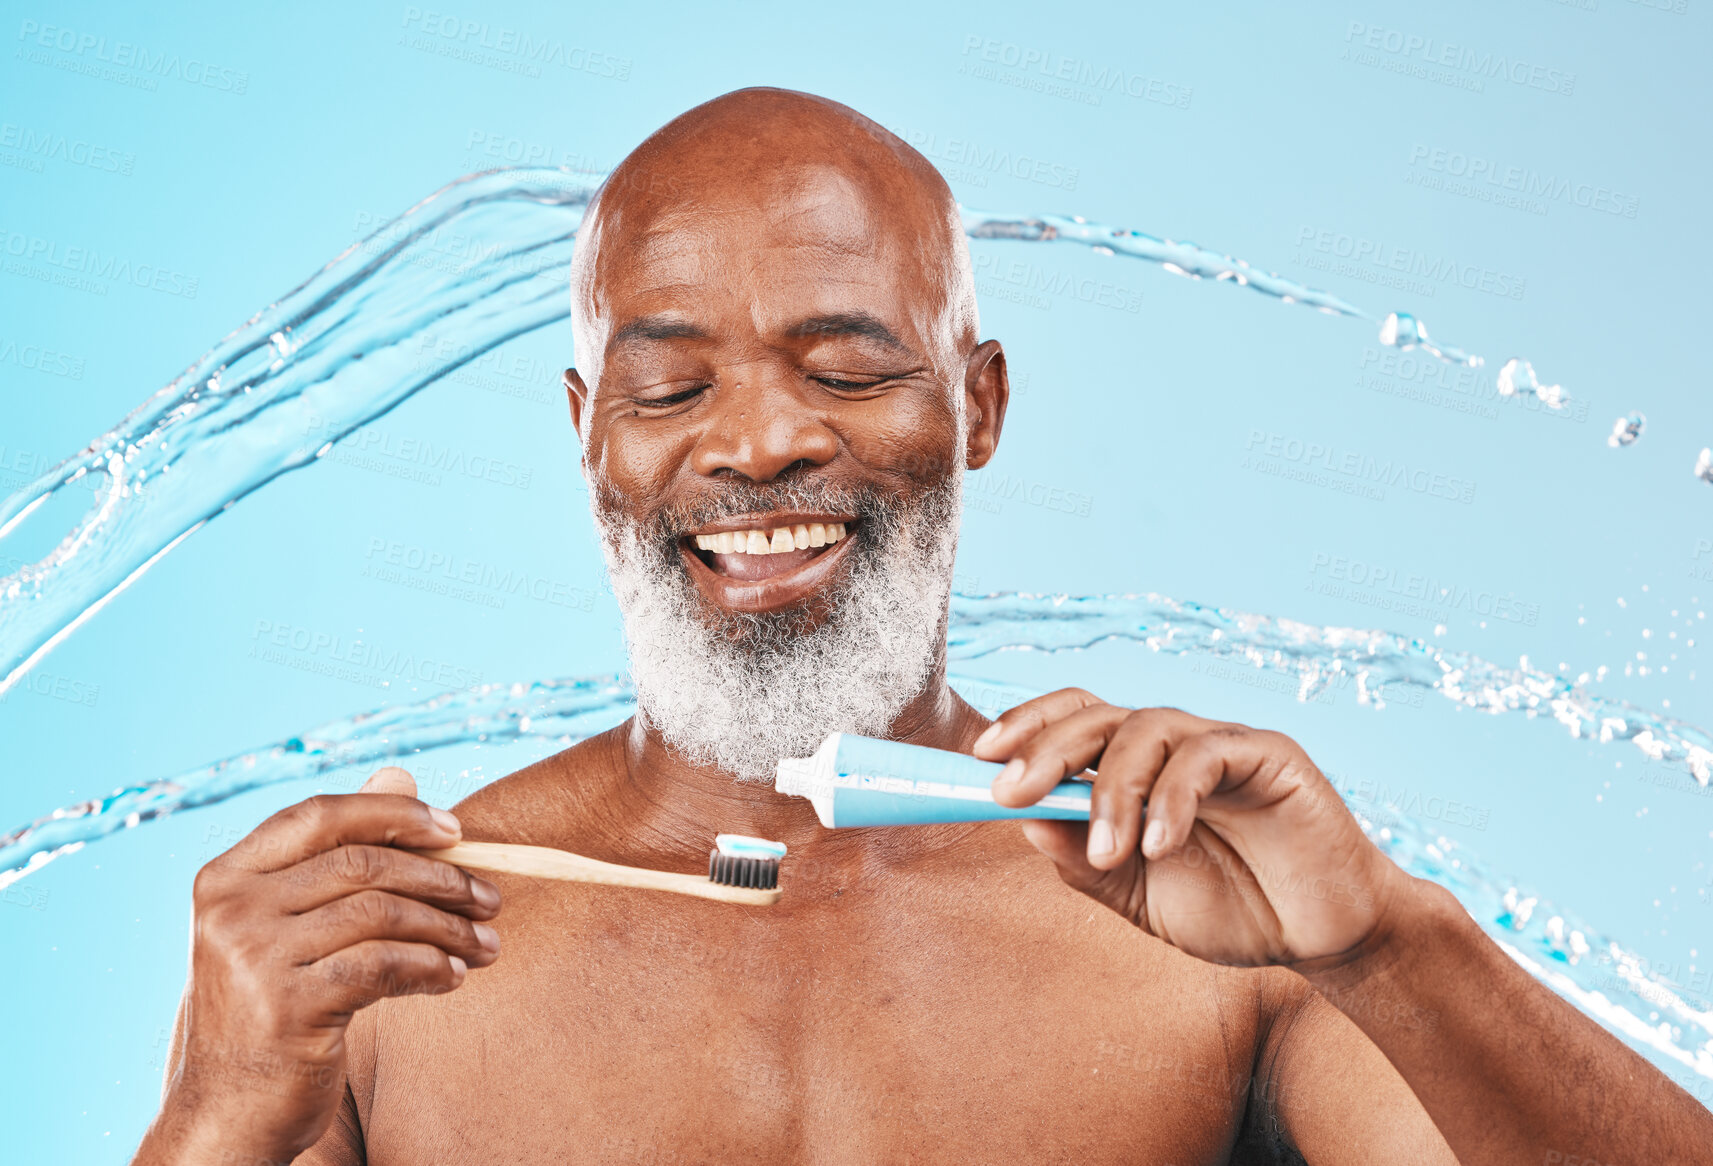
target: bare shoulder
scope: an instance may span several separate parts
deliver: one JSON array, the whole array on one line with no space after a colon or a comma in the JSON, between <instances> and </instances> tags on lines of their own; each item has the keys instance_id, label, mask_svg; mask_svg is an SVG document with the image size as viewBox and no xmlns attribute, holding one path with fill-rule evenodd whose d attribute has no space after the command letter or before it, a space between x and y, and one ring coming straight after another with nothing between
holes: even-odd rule
<instances>
[{"instance_id":1,"label":"bare shoulder","mask_svg":"<svg viewBox=\"0 0 1713 1166\"><path fill-rule=\"evenodd\" d=\"M464 837L470 840L503 841L548 846L562 845L567 828L583 816L586 807L620 774L616 767L624 724L585 740L489 784L459 802L453 809L463 826Z\"/></svg>"}]
</instances>

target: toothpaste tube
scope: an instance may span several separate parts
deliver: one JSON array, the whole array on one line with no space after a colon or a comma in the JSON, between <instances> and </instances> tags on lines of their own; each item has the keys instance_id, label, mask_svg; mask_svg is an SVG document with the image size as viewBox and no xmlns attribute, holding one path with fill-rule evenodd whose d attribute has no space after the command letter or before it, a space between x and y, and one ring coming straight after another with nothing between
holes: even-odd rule
<instances>
[{"instance_id":1,"label":"toothpaste tube","mask_svg":"<svg viewBox=\"0 0 1713 1166\"><path fill-rule=\"evenodd\" d=\"M1064 781L1035 804L1018 810L1001 806L992 799L991 784L1003 766L954 752L843 733L834 733L808 758L782 758L777 765L776 790L809 799L824 827L854 827L1041 818L1087 820L1090 813L1090 785L1084 781Z\"/></svg>"}]
</instances>

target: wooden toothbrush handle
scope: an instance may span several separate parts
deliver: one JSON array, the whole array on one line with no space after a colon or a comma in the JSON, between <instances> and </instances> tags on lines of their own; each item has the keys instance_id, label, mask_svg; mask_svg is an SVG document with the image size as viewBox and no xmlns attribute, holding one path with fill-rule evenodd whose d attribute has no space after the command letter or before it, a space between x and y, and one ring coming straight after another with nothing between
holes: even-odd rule
<instances>
[{"instance_id":1,"label":"wooden toothbrush handle","mask_svg":"<svg viewBox=\"0 0 1713 1166\"><path fill-rule=\"evenodd\" d=\"M775 904L781 893L779 889L740 888L712 882L707 877L633 867L596 860L554 848L517 844L482 842L460 842L450 847L437 849L400 848L425 857L441 860L468 869L525 875L531 877L659 890L720 901L762 906Z\"/></svg>"}]
</instances>

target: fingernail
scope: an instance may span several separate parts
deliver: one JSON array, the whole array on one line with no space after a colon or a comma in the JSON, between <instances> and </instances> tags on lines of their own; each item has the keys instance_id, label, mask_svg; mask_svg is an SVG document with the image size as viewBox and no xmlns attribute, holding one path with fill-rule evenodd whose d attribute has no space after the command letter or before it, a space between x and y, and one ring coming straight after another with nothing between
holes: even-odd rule
<instances>
[{"instance_id":1,"label":"fingernail","mask_svg":"<svg viewBox=\"0 0 1713 1166\"><path fill-rule=\"evenodd\" d=\"M492 884L482 880L472 879L471 888L473 898L477 904L485 909L492 910L497 908L501 902L500 892Z\"/></svg>"},{"instance_id":2,"label":"fingernail","mask_svg":"<svg viewBox=\"0 0 1713 1166\"><path fill-rule=\"evenodd\" d=\"M478 922L473 924L473 930L481 946L486 950L491 952L499 950L500 941L497 931L492 927L484 923Z\"/></svg>"},{"instance_id":3,"label":"fingernail","mask_svg":"<svg viewBox=\"0 0 1713 1166\"><path fill-rule=\"evenodd\" d=\"M1104 857L1116 851L1116 839L1114 830L1110 823L1104 819L1096 819L1091 825L1088 843L1089 858Z\"/></svg>"},{"instance_id":4,"label":"fingernail","mask_svg":"<svg viewBox=\"0 0 1713 1166\"><path fill-rule=\"evenodd\" d=\"M993 789L1009 788L1014 785L1022 778L1026 765L1022 760L1015 758L1006 763L994 780Z\"/></svg>"},{"instance_id":5,"label":"fingernail","mask_svg":"<svg viewBox=\"0 0 1713 1166\"><path fill-rule=\"evenodd\" d=\"M1145 832L1142 847L1146 857L1156 857L1165 844L1166 827L1164 821L1156 818L1148 823Z\"/></svg>"},{"instance_id":6,"label":"fingernail","mask_svg":"<svg viewBox=\"0 0 1713 1166\"><path fill-rule=\"evenodd\" d=\"M455 981L460 981L466 976L468 968L466 961L459 957L455 956L448 956L451 965Z\"/></svg>"},{"instance_id":7,"label":"fingernail","mask_svg":"<svg viewBox=\"0 0 1713 1166\"><path fill-rule=\"evenodd\" d=\"M446 832L455 836L461 835L461 825L458 819L448 811L434 807L430 807L431 818L437 826Z\"/></svg>"},{"instance_id":8,"label":"fingernail","mask_svg":"<svg viewBox=\"0 0 1713 1166\"><path fill-rule=\"evenodd\" d=\"M977 738L973 744L972 748L979 751L981 747L997 738L1001 729L1001 722L995 721L988 726Z\"/></svg>"}]
</instances>

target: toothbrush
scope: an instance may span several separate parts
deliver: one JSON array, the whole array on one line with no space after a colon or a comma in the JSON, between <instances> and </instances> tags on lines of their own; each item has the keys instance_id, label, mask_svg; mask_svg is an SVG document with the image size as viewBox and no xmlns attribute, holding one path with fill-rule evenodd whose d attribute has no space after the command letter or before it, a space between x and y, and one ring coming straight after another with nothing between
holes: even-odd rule
<instances>
[{"instance_id":1,"label":"toothbrush","mask_svg":"<svg viewBox=\"0 0 1713 1166\"><path fill-rule=\"evenodd\" d=\"M709 875L703 876L633 867L601 861L553 848L519 844L465 841L442 849L401 848L468 869L508 873L548 879L660 890L725 902L762 906L773 905L780 897L778 870L786 851L785 844L739 835L719 834L710 856Z\"/></svg>"}]
</instances>

